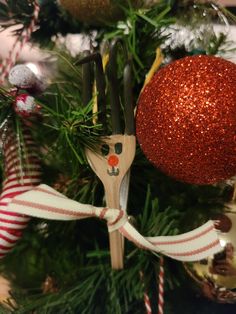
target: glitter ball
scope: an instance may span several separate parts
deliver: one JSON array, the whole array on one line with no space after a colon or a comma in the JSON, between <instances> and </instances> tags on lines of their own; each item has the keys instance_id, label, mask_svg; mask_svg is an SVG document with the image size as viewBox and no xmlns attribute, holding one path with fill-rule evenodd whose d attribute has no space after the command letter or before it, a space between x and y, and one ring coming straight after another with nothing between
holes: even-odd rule
<instances>
[{"instance_id":1,"label":"glitter ball","mask_svg":"<svg viewBox=\"0 0 236 314\"><path fill-rule=\"evenodd\" d=\"M60 5L74 17L80 21L95 25L103 24L109 21L112 22L119 20L122 16L122 10L120 10L119 5L115 5L115 1L109 0L60 0ZM132 0L131 3L134 1Z\"/></svg>"},{"instance_id":2,"label":"glitter ball","mask_svg":"<svg viewBox=\"0 0 236 314\"><path fill-rule=\"evenodd\" d=\"M36 77L34 73L25 65L24 64L20 64L15 66L11 69L11 70L9 74L9 81L12 85L16 86L21 89L30 88L35 85L36 81Z\"/></svg>"},{"instance_id":3,"label":"glitter ball","mask_svg":"<svg viewBox=\"0 0 236 314\"><path fill-rule=\"evenodd\" d=\"M158 71L140 95L136 119L137 137L144 154L155 166L168 175L183 182L195 184L212 184L227 179L236 174L236 65L221 58L210 56L199 55L178 60L164 67Z\"/></svg>"}]
</instances>

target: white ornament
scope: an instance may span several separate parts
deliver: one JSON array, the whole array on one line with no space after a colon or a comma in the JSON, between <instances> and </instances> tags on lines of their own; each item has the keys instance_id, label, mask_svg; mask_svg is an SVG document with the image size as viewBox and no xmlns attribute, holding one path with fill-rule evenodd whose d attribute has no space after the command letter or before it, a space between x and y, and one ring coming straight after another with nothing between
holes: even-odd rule
<instances>
[{"instance_id":1,"label":"white ornament","mask_svg":"<svg viewBox=\"0 0 236 314\"><path fill-rule=\"evenodd\" d=\"M25 65L15 65L11 70L9 74L9 83L19 88L25 89L26 88L30 88L35 85L37 79L34 73Z\"/></svg>"}]
</instances>

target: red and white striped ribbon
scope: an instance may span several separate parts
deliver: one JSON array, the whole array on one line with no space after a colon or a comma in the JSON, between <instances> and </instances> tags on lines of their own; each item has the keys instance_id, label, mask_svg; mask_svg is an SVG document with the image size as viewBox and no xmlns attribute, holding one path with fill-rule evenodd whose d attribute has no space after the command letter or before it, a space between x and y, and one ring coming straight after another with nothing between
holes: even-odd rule
<instances>
[{"instance_id":1,"label":"red and white striped ribbon","mask_svg":"<svg viewBox=\"0 0 236 314\"><path fill-rule=\"evenodd\" d=\"M159 277L158 292L158 314L163 314L164 312L164 258L162 257L160 257L160 265L159 274L158 279Z\"/></svg>"},{"instance_id":2,"label":"red and white striped ribbon","mask_svg":"<svg viewBox=\"0 0 236 314\"><path fill-rule=\"evenodd\" d=\"M6 141L3 147L4 165L4 169L5 179L3 183L3 189L0 198L0 258L4 257L11 249L22 235L22 231L27 225L30 218L24 214L15 211L13 212L9 210L8 205L14 197L23 193L31 189L40 183L40 167L37 155L37 148L33 141L29 132L25 129L23 132L23 139L25 144L24 155L21 159L19 155L19 144L13 130L10 126L7 133Z\"/></svg>"},{"instance_id":3,"label":"red and white striped ribbon","mask_svg":"<svg viewBox=\"0 0 236 314\"><path fill-rule=\"evenodd\" d=\"M11 69L15 64L19 57L21 51L24 46L29 40L37 22L40 9L39 2L36 0L34 2L34 9L31 22L27 29L25 29L21 35L17 37L11 49L8 54L7 58L3 60L1 65L0 66L0 73L1 71L0 79L0 83L3 83L8 74Z\"/></svg>"},{"instance_id":4,"label":"red and white striped ribbon","mask_svg":"<svg viewBox=\"0 0 236 314\"><path fill-rule=\"evenodd\" d=\"M194 261L206 258L222 250L217 232L214 227L213 221L209 221L200 227L189 232L176 236L144 237L130 224L124 211L116 209L101 208L86 204L82 204L76 201L69 199L49 186L42 184L37 187L20 195L14 197L8 205L10 211L47 219L60 220L74 220L92 217L96 217L107 220L109 232L117 230L128 239L135 243L138 247L155 252L158 252L177 260L184 261Z\"/></svg>"}]
</instances>

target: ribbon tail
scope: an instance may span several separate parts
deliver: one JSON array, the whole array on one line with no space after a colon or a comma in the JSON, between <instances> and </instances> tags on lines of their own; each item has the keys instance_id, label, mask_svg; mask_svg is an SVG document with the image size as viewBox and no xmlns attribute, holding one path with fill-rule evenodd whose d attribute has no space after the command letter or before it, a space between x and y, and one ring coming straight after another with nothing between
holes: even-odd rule
<instances>
[{"instance_id":1,"label":"ribbon tail","mask_svg":"<svg viewBox=\"0 0 236 314\"><path fill-rule=\"evenodd\" d=\"M131 225L127 221L119 230L123 235L138 246L144 249L153 251L167 256L180 261L195 261L199 260L204 259L222 250L220 244L218 235L214 227L214 223L212 221L208 221L208 222L190 232L176 236L171 236L149 237L145 238Z\"/></svg>"},{"instance_id":2,"label":"ribbon tail","mask_svg":"<svg viewBox=\"0 0 236 314\"><path fill-rule=\"evenodd\" d=\"M45 184L41 184L41 185L13 198L8 207L8 211L15 212L38 218L50 219L55 220L76 220L90 217L94 217L97 209L99 213L100 209L91 205L83 204L70 199Z\"/></svg>"}]
</instances>

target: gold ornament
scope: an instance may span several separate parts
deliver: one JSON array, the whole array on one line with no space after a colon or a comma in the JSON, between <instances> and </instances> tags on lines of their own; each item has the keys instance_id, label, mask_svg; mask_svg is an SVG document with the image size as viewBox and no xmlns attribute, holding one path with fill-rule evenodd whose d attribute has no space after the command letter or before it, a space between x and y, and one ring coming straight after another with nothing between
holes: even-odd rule
<instances>
[{"instance_id":1,"label":"gold ornament","mask_svg":"<svg viewBox=\"0 0 236 314\"><path fill-rule=\"evenodd\" d=\"M192 263L185 263L185 268L189 274L197 283L200 288L203 295L212 300L219 303L236 303L236 203L231 203L226 212L218 217L216 227L219 231L220 241L223 251L207 259Z\"/></svg>"},{"instance_id":2,"label":"gold ornament","mask_svg":"<svg viewBox=\"0 0 236 314\"><path fill-rule=\"evenodd\" d=\"M119 6L115 4L115 1L111 0L60 0L59 2L61 6L79 21L95 25L99 24L103 22L113 22L118 20L122 18L122 11ZM132 0L131 3L135 2L137 1Z\"/></svg>"}]
</instances>

